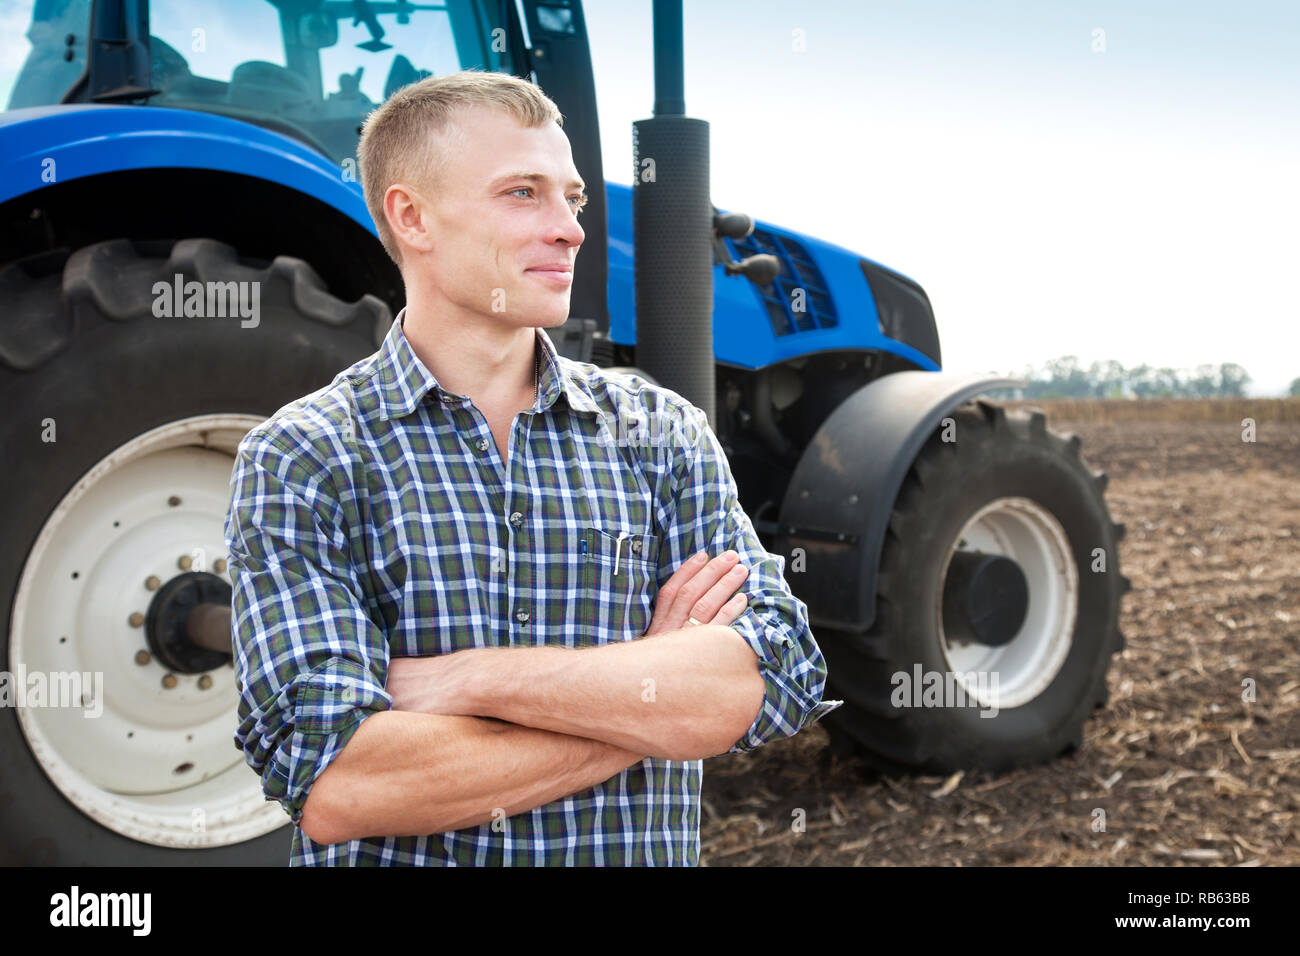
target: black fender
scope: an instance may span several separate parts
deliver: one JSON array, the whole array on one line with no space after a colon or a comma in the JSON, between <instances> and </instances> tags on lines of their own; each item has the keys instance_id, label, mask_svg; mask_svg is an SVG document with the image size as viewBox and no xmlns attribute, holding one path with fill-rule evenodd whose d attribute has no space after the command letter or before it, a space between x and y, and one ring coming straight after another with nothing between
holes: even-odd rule
<instances>
[{"instance_id":1,"label":"black fender","mask_svg":"<svg viewBox=\"0 0 1300 956\"><path fill-rule=\"evenodd\" d=\"M870 629L875 618L877 577L884 538L891 511L905 477L919 451L947 414L974 396L998 388L1025 388L1025 381L985 375L909 370L887 375L860 388L834 410L822 424L801 457L787 489L780 512L780 529L775 537L780 553L787 556L786 578L795 594L807 604L811 624L860 633ZM792 561L795 548L803 549L803 563Z\"/></svg>"}]
</instances>

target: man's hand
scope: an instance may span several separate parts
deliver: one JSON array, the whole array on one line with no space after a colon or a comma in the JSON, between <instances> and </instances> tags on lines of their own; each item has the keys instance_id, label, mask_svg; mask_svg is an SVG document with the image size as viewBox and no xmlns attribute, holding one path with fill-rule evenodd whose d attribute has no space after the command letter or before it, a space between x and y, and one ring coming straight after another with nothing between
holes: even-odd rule
<instances>
[{"instance_id":1,"label":"man's hand","mask_svg":"<svg viewBox=\"0 0 1300 956\"><path fill-rule=\"evenodd\" d=\"M739 555L732 549L709 561L706 552L699 552L683 563L658 592L652 620L645 636L676 630L687 626L690 618L701 624L730 625L743 613L747 605L747 595L736 592L748 576L748 569L738 563Z\"/></svg>"}]
</instances>

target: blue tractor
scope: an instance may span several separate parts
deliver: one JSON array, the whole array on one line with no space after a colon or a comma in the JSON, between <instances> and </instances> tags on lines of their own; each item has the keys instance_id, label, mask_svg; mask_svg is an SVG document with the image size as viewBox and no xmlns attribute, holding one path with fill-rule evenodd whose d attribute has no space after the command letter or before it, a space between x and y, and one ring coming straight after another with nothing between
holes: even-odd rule
<instances>
[{"instance_id":1,"label":"blue tractor","mask_svg":"<svg viewBox=\"0 0 1300 956\"><path fill-rule=\"evenodd\" d=\"M27 44L7 43L0 78L12 78L0 124L0 502L6 546L0 552L1 667L0 863L285 863L288 824L232 743L236 706L223 530L234 448L249 429L376 349L404 301L400 275L383 250L363 201L354 151L363 117L396 90L423 77L474 68L531 77L560 105L578 169L589 183L603 183L595 90L581 0L446 0L431 4L350 0L10 0L5 20L25 23ZM549 332L568 357L656 380L705 409L728 454L746 512L807 608L830 671L827 696L847 702L824 719L833 747L893 769L1007 768L1049 760L1080 745L1085 720L1104 700L1123 592L1117 549L1123 528L1108 518L1104 475L1084 464L1076 436L1048 430L1040 410L1008 410L989 397L1020 382L943 372L934 315L921 285L870 258L709 204L706 126L682 115L680 4L656 3L656 116L636 125L636 184L591 190L568 323Z\"/></svg>"}]
</instances>

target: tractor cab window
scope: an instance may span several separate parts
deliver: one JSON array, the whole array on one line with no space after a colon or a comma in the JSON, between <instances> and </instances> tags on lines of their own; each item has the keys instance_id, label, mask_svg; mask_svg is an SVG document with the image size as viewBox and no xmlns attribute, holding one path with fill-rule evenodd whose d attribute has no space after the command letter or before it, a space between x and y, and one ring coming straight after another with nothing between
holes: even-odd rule
<instances>
[{"instance_id":1,"label":"tractor cab window","mask_svg":"<svg viewBox=\"0 0 1300 956\"><path fill-rule=\"evenodd\" d=\"M149 100L150 105L202 110L248 120L300 138L338 162L354 155L363 118L396 90L422 78L472 68L509 72L502 29L496 32L488 14L500 5L479 0L447 0L443 3L365 2L346 0L201 0L187 4L152 3L150 13L153 87L161 92Z\"/></svg>"},{"instance_id":2,"label":"tractor cab window","mask_svg":"<svg viewBox=\"0 0 1300 956\"><path fill-rule=\"evenodd\" d=\"M91 10L91 0L30 0L14 3L0 1L0 106L7 110L56 104L82 73L85 66L85 50Z\"/></svg>"},{"instance_id":3,"label":"tractor cab window","mask_svg":"<svg viewBox=\"0 0 1300 956\"><path fill-rule=\"evenodd\" d=\"M513 73L501 11L514 7L496 0L445 0L433 4L404 0L194 0L182 4L155 0L149 8L152 95L147 105L204 111L240 119L290 135L339 162L354 156L361 122L395 90L423 78L471 68ZM0 92L8 109L58 103L83 71L92 0L30 0L26 3L0 4Z\"/></svg>"}]
</instances>

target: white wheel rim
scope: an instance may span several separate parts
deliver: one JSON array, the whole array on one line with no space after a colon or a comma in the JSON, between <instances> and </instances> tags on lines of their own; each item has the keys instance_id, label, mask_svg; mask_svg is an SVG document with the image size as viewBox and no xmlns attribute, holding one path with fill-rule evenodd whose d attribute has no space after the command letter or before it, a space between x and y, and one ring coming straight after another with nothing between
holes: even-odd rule
<instances>
[{"instance_id":1,"label":"white wheel rim","mask_svg":"<svg viewBox=\"0 0 1300 956\"><path fill-rule=\"evenodd\" d=\"M1065 661L1072 645L1078 605L1078 571L1065 531L1053 515L1033 500L1022 497L1003 497L987 503L967 521L945 559L936 609L936 627L948 666L969 697L976 699L983 706L1003 710L1018 707L1036 698L1052 683ZM1000 646L950 641L944 631L942 619L942 589L952 555L959 550L1003 555L1016 561L1025 576L1028 592L1026 619L1011 641Z\"/></svg>"},{"instance_id":2,"label":"white wheel rim","mask_svg":"<svg viewBox=\"0 0 1300 956\"><path fill-rule=\"evenodd\" d=\"M49 778L80 811L113 831L142 842L172 848L206 848L244 842L283 826L284 810L265 799L257 777L234 744L238 696L230 666L208 672L212 685L201 690L198 675L178 674L175 688L163 688L167 669L155 659L138 665L136 652L148 649L144 627L130 624L132 612L146 613L154 592L144 584L152 574L164 583L182 571L178 559L188 554L211 573L226 556L224 530L234 449L248 431L265 419L243 414L197 416L159 427L122 446L92 468L60 502L40 533L20 577L11 620L9 666L12 675L67 675L65 687L77 685L70 675L92 675L81 683L81 702L71 702L68 692L16 708L29 747ZM228 568L217 574L229 583Z\"/></svg>"}]
</instances>

